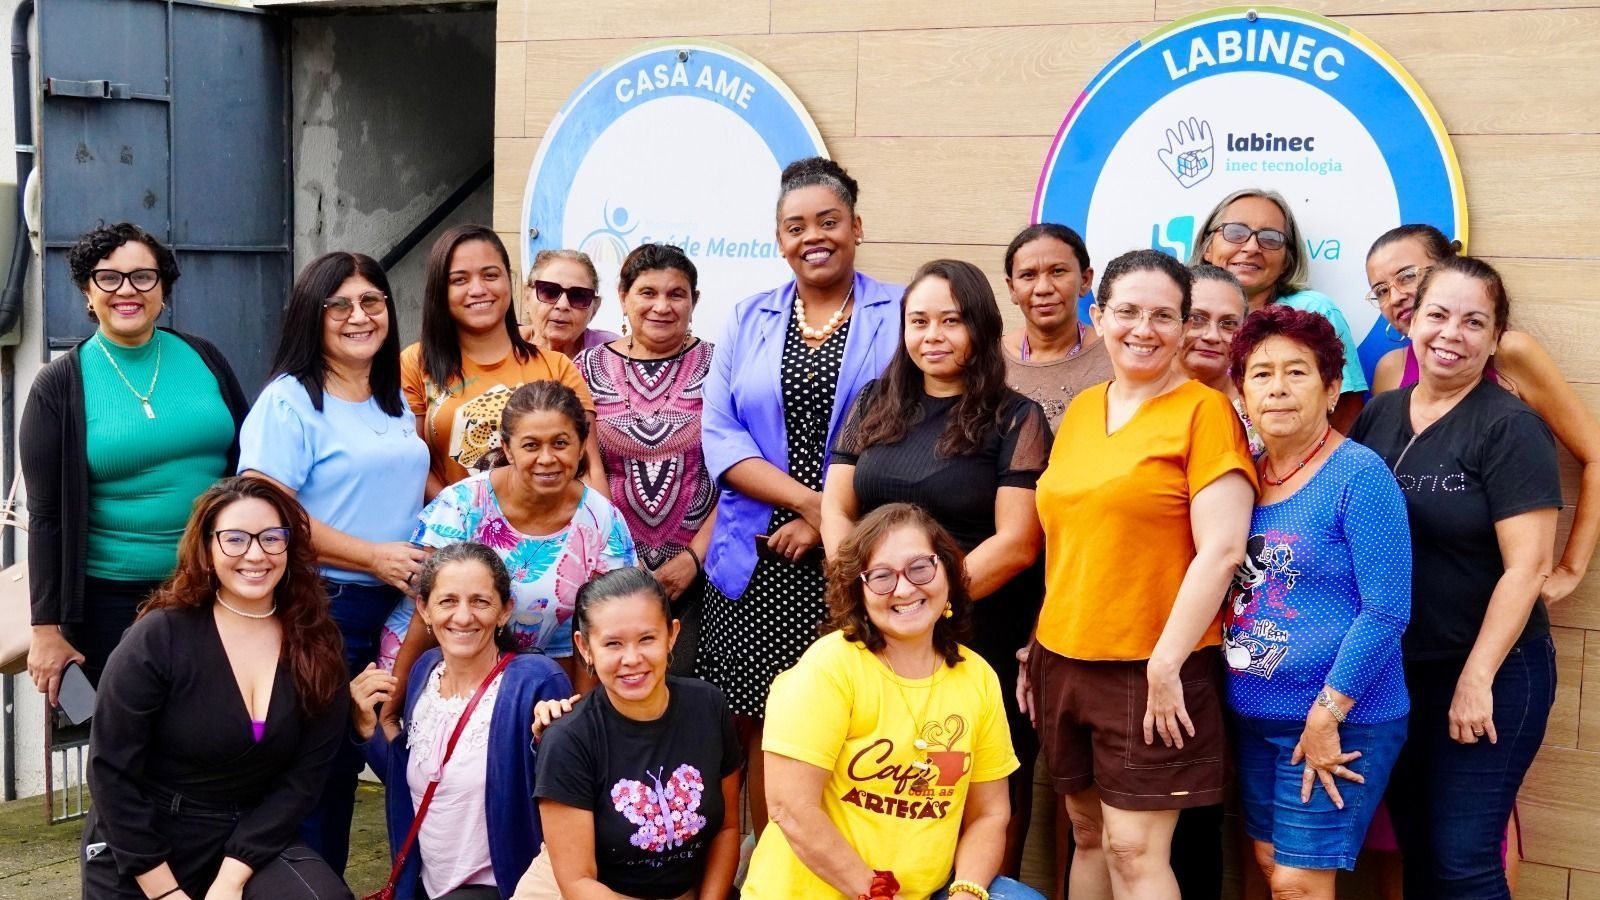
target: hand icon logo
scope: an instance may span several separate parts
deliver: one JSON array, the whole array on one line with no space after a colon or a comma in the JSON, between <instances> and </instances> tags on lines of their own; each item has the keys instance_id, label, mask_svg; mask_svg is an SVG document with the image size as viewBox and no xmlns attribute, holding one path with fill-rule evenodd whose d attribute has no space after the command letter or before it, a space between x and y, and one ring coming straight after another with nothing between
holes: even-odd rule
<instances>
[{"instance_id":1,"label":"hand icon logo","mask_svg":"<svg viewBox=\"0 0 1600 900\"><path fill-rule=\"evenodd\" d=\"M1207 178L1214 170L1214 145L1209 123L1190 116L1187 120L1180 120L1174 128L1168 128L1165 133L1167 146L1157 151L1158 157L1167 169L1184 188L1190 188Z\"/></svg>"}]
</instances>

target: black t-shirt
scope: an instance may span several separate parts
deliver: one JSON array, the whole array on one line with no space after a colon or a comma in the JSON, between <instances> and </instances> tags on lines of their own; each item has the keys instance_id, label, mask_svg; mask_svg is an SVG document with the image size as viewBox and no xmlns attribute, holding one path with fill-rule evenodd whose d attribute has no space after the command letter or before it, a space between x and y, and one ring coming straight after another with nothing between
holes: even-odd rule
<instances>
[{"instance_id":1,"label":"black t-shirt","mask_svg":"<svg viewBox=\"0 0 1600 900\"><path fill-rule=\"evenodd\" d=\"M1049 459L1052 435L1041 405L1008 388L999 413L1000 426L988 431L975 451L945 458L935 451L959 397L922 397L921 409L902 440L891 444L878 443L861 450L859 428L868 405L874 402L882 381L870 383L861 393L833 446L831 462L856 466L853 482L860 512L865 513L891 502L908 502L923 506L968 551L995 534L995 499L999 487L1034 488Z\"/></svg>"},{"instance_id":2,"label":"black t-shirt","mask_svg":"<svg viewBox=\"0 0 1600 900\"><path fill-rule=\"evenodd\" d=\"M989 429L974 452L945 457L935 451L960 397L923 397L920 409L902 441L861 448L859 428L868 406L884 382L876 381L864 388L831 450L833 463L855 466L853 483L859 511L863 515L887 503L906 502L923 506L967 552L996 534L995 501L999 487L1034 489L1049 460L1052 438L1048 420L1040 404L1008 388L999 412L997 427ZM972 648L985 658L1007 687L1015 683L1015 651L1025 645L1041 605L1044 591L1041 565L1035 564L975 605Z\"/></svg>"},{"instance_id":3,"label":"black t-shirt","mask_svg":"<svg viewBox=\"0 0 1600 900\"><path fill-rule=\"evenodd\" d=\"M1378 452L1394 472L1407 504L1414 551L1412 619L1402 641L1406 657L1415 660L1461 658L1469 654L1481 628L1493 592L1504 570L1494 523L1532 510L1561 507L1562 499L1554 441L1543 421L1524 403L1499 386L1484 381L1420 435L1413 432L1410 421L1412 387L1380 394L1363 410L1349 436ZM1549 627L1545 604L1537 600L1517 645L1547 636Z\"/></svg>"},{"instance_id":4,"label":"black t-shirt","mask_svg":"<svg viewBox=\"0 0 1600 900\"><path fill-rule=\"evenodd\" d=\"M657 720L645 722L625 718L611 705L603 687L592 690L570 714L557 721L544 735L538 754L535 796L594 813L597 880L615 892L639 898L673 898L697 886L704 872L710 841L722 826L725 813L721 781L742 763L732 720L720 689L704 681L668 676L670 698L666 712Z\"/></svg>"}]
</instances>

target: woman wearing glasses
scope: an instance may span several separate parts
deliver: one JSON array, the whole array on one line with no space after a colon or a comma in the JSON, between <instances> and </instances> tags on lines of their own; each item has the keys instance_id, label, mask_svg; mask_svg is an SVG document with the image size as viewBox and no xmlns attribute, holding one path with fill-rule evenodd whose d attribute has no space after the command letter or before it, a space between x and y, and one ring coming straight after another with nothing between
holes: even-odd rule
<instances>
[{"instance_id":1,"label":"woman wearing glasses","mask_svg":"<svg viewBox=\"0 0 1600 900\"><path fill-rule=\"evenodd\" d=\"M497 444L501 411L515 388L539 380L555 380L574 390L591 417L594 402L570 358L558 352L541 349L522 335L513 306L511 265L504 244L492 230L482 225L461 225L444 232L431 249L424 277L423 317L420 342L407 347L401 357L402 383L417 429L427 443L430 459L426 496L430 501L442 488L487 469ZM587 484L605 493L605 480L595 444L585 447L590 469Z\"/></svg>"},{"instance_id":2,"label":"woman wearing glasses","mask_svg":"<svg viewBox=\"0 0 1600 900\"><path fill-rule=\"evenodd\" d=\"M297 497L311 519L312 534L333 616L343 637L346 664L353 675L377 658L382 626L419 570L426 553L406 542L421 505L429 458L401 397L398 328L387 279L375 260L363 255L336 251L308 263L293 286L272 368L274 376L250 412L241 432L240 472L265 477ZM363 765L359 749L346 742L330 774L322 805L307 822L307 839L339 873L344 869L356 777Z\"/></svg>"},{"instance_id":3,"label":"woman wearing glasses","mask_svg":"<svg viewBox=\"0 0 1600 900\"><path fill-rule=\"evenodd\" d=\"M1067 796L1077 847L1069 880L1071 897L1176 898L1180 895L1168 854L1179 810L1221 803L1226 751L1220 679L1221 599L1244 556L1256 479L1238 416L1226 398L1173 370L1191 300L1191 273L1175 260L1159 251L1142 250L1121 255L1106 267L1091 314L1112 358L1114 379L1079 394L1067 410L1036 493L1045 539L1046 595L1019 689L1019 702L1030 705L1055 790Z\"/></svg>"},{"instance_id":4,"label":"woman wearing glasses","mask_svg":"<svg viewBox=\"0 0 1600 900\"><path fill-rule=\"evenodd\" d=\"M76 661L96 683L108 656L134 618L139 603L171 573L176 562L178 542L195 498L218 478L232 473L237 455L236 433L249 405L227 361L213 345L200 338L156 327L180 271L173 253L136 224L120 223L92 228L67 254L73 281L84 294L87 316L96 323L96 334L40 370L23 411L19 449L28 499L32 638L27 667L36 687L54 703L64 666Z\"/></svg>"},{"instance_id":5,"label":"woman wearing glasses","mask_svg":"<svg viewBox=\"0 0 1600 900\"><path fill-rule=\"evenodd\" d=\"M1246 412L1240 392L1230 374L1229 354L1231 342L1242 326L1248 311L1247 298L1238 280L1226 270L1207 263L1189 266L1193 280L1190 314L1186 320L1184 336L1174 363L1176 370L1185 376L1222 393L1230 399L1245 426L1252 457L1258 457L1265 447Z\"/></svg>"},{"instance_id":6,"label":"woman wearing glasses","mask_svg":"<svg viewBox=\"0 0 1600 900\"><path fill-rule=\"evenodd\" d=\"M827 631L770 688L763 745L772 825L762 833L740 895L747 899L845 897L922 900L937 894L956 900L1038 898L1036 891L999 877L1009 817L1007 777L1018 769L1002 707L1001 686L991 666L958 641L970 630L973 607L966 562L954 538L917 505L892 502L865 515L829 558Z\"/></svg>"},{"instance_id":7,"label":"woman wearing glasses","mask_svg":"<svg viewBox=\"0 0 1600 900\"><path fill-rule=\"evenodd\" d=\"M677 246L646 243L630 252L621 265L618 289L630 335L580 353L575 362L595 398L598 438L613 498L633 537L640 564L658 577L672 602L672 617L682 623L672 660L673 675L693 675L704 592L703 565L713 523L718 493L706 467L701 440L703 387L712 363L713 345L690 334L691 318L699 297L696 267Z\"/></svg>"},{"instance_id":8,"label":"woman wearing glasses","mask_svg":"<svg viewBox=\"0 0 1600 900\"><path fill-rule=\"evenodd\" d=\"M1344 346L1343 393L1333 418L1334 428L1346 432L1359 413L1368 384L1360 362L1357 345L1345 317L1329 296L1306 288L1310 268L1301 234L1285 199L1275 192L1262 189L1243 189L1227 195L1208 215L1196 241L1189 264L1208 263L1224 269L1234 276L1245 290L1251 312L1275 302L1323 315L1333 324Z\"/></svg>"},{"instance_id":9,"label":"woman wearing glasses","mask_svg":"<svg viewBox=\"0 0 1600 900\"><path fill-rule=\"evenodd\" d=\"M348 744L348 702L337 628L328 616L307 516L291 497L263 479L230 476L200 495L179 546L177 570L153 597L110 658L96 703L87 774L94 801L82 835L81 879L86 900L235 900L242 897L350 898L348 887L295 834L313 806L338 747Z\"/></svg>"},{"instance_id":10,"label":"woman wearing glasses","mask_svg":"<svg viewBox=\"0 0 1600 900\"><path fill-rule=\"evenodd\" d=\"M618 334L588 327L598 310L601 300L598 290L599 277L589 256L581 251L565 249L545 249L536 255L526 286L529 299L525 306L530 324L525 330L527 337L540 348L553 351L574 359L583 351L617 340Z\"/></svg>"},{"instance_id":11,"label":"woman wearing glasses","mask_svg":"<svg viewBox=\"0 0 1600 900\"><path fill-rule=\"evenodd\" d=\"M1006 386L1006 360L1000 348L1002 317L986 276L972 264L953 260L939 260L922 265L907 288L902 313L902 346L879 379L862 391L834 445L823 498L823 541L831 558L862 515L892 502L915 503L928 511L955 539L966 555L965 571L976 606L971 647L997 672L1004 693L1012 746L1022 765L1010 780L1011 820L1001 872L1016 877L1030 813L1037 740L1027 718L1015 704L1016 651L1026 643L1043 597L1042 571L1034 566L1042 543L1034 487L1049 458L1051 431L1042 406Z\"/></svg>"}]
</instances>

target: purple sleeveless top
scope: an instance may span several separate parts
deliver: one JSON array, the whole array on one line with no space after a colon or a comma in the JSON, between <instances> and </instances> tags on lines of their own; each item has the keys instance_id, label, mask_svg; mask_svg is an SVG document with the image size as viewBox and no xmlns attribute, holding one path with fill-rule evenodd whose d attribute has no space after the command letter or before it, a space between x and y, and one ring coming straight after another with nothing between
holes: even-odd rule
<instances>
[{"instance_id":1,"label":"purple sleeveless top","mask_svg":"<svg viewBox=\"0 0 1600 900\"><path fill-rule=\"evenodd\" d=\"M1418 381L1420 376L1418 359L1414 351L1414 345L1408 343L1404 350L1404 369L1398 388L1404 388L1414 384ZM1490 382L1499 385L1498 378L1491 358L1485 367L1484 378Z\"/></svg>"}]
</instances>

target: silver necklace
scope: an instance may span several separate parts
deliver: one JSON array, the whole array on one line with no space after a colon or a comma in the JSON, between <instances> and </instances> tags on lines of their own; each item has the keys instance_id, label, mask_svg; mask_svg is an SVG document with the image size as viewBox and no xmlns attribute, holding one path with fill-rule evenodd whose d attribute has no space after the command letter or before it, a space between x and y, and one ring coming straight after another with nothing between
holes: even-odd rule
<instances>
[{"instance_id":1,"label":"silver necklace","mask_svg":"<svg viewBox=\"0 0 1600 900\"><path fill-rule=\"evenodd\" d=\"M158 380L161 360L162 345L158 334L151 339L156 341L156 355L154 371L151 381L145 393L141 394L126 376L107 347L102 336L96 335L97 343L104 355L126 387L140 401L143 411L148 419L155 419L156 415L150 402Z\"/></svg>"},{"instance_id":2,"label":"silver necklace","mask_svg":"<svg viewBox=\"0 0 1600 900\"><path fill-rule=\"evenodd\" d=\"M229 611L241 617L258 620L266 619L272 617L276 611L276 602L267 612L261 613L253 613L241 610L226 602L218 593L215 597L217 603Z\"/></svg>"}]
</instances>

